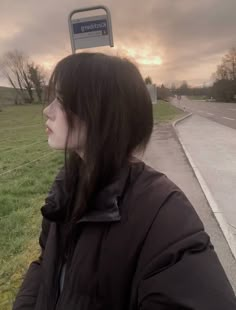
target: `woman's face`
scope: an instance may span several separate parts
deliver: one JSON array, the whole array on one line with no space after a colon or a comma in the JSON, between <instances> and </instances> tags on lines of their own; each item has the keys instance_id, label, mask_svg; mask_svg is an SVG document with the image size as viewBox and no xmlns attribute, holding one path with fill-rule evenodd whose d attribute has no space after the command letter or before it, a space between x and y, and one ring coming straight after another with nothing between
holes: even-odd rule
<instances>
[{"instance_id":1,"label":"woman's face","mask_svg":"<svg viewBox=\"0 0 236 310\"><path fill-rule=\"evenodd\" d=\"M54 101L43 110L43 113L47 119L46 126L46 130L48 137L48 143L51 148L57 150L64 150L66 145L66 140L68 132L68 125L65 112L63 106L57 98L55 98ZM77 153L82 156L84 147L85 139L85 126L78 120L76 120L76 125L74 129L69 137L68 144L68 149L72 150L76 150Z\"/></svg>"}]
</instances>

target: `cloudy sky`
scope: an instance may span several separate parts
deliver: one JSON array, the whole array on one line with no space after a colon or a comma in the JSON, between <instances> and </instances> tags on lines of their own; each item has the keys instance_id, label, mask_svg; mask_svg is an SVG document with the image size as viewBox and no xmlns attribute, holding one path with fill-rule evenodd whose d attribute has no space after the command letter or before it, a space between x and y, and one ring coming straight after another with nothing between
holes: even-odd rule
<instances>
[{"instance_id":1,"label":"cloudy sky","mask_svg":"<svg viewBox=\"0 0 236 310\"><path fill-rule=\"evenodd\" d=\"M138 65L144 77L149 75L156 84L169 83L186 80L192 85L202 85L209 82L223 56L231 47L236 46L236 0L118 0L103 0L99 1L91 0L43 0L39 1L33 0L0 0L0 18L1 22L0 33L0 56L6 52L15 49L23 50L33 61L44 66L49 73L57 61L71 53L69 34L67 20L68 14L75 9L92 5L102 4L109 7L112 15L113 32L115 48L99 48L96 50L123 56L133 57ZM7 85L4 80L0 75L0 85Z\"/></svg>"}]
</instances>

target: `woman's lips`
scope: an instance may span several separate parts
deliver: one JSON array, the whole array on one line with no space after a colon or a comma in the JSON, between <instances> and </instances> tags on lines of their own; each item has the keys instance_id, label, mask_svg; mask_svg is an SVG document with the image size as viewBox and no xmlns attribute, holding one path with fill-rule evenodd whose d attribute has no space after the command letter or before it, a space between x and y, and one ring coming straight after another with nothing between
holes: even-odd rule
<instances>
[{"instance_id":1,"label":"woman's lips","mask_svg":"<svg viewBox=\"0 0 236 310\"><path fill-rule=\"evenodd\" d=\"M51 134L52 132L52 131L47 125L46 130L47 135L48 134Z\"/></svg>"}]
</instances>

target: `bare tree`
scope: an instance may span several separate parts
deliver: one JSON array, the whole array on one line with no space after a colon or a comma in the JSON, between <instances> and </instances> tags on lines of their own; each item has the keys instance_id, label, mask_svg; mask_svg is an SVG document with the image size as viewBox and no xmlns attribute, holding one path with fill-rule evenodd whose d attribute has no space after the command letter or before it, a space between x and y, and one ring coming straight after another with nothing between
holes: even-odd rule
<instances>
[{"instance_id":1,"label":"bare tree","mask_svg":"<svg viewBox=\"0 0 236 310\"><path fill-rule=\"evenodd\" d=\"M231 80L236 81L236 48L234 47L232 48L231 48L229 52L222 58L222 62L217 68L216 76L218 80Z\"/></svg>"},{"instance_id":2,"label":"bare tree","mask_svg":"<svg viewBox=\"0 0 236 310\"><path fill-rule=\"evenodd\" d=\"M231 50L226 55L223 60L223 62L225 65L228 71L229 76L230 80L236 81L236 48L231 48Z\"/></svg>"},{"instance_id":3,"label":"bare tree","mask_svg":"<svg viewBox=\"0 0 236 310\"><path fill-rule=\"evenodd\" d=\"M212 94L217 100L222 101L231 102L235 101L236 91L236 48L234 47L229 50L229 51L222 59L222 60L221 64L217 67L217 70L215 76L215 81L212 88Z\"/></svg>"},{"instance_id":4,"label":"bare tree","mask_svg":"<svg viewBox=\"0 0 236 310\"><path fill-rule=\"evenodd\" d=\"M228 72L226 67L225 64L221 63L223 64L221 64L217 66L216 79L219 80L228 80L229 78Z\"/></svg>"},{"instance_id":5,"label":"bare tree","mask_svg":"<svg viewBox=\"0 0 236 310\"><path fill-rule=\"evenodd\" d=\"M27 70L28 60L28 56L24 52L17 50L6 52L2 58L0 67L3 74L8 80L16 92L17 96L21 97L22 101L25 102L31 103L34 101L32 88L32 84L28 76Z\"/></svg>"},{"instance_id":6,"label":"bare tree","mask_svg":"<svg viewBox=\"0 0 236 310\"><path fill-rule=\"evenodd\" d=\"M45 87L46 81L45 73L44 73L42 68L40 66L33 64L35 63L31 63L29 64L28 65L28 74L29 80L30 80L37 95L38 99L39 102L42 103L43 95L43 91Z\"/></svg>"}]
</instances>

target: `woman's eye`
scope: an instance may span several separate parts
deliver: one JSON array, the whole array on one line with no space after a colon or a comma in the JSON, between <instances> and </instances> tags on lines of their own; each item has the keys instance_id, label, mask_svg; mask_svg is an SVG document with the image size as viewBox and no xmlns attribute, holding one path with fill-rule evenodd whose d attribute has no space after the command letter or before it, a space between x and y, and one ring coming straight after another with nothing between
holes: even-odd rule
<instances>
[{"instance_id":1,"label":"woman's eye","mask_svg":"<svg viewBox=\"0 0 236 310\"><path fill-rule=\"evenodd\" d=\"M61 97L57 96L55 97L58 104L61 109L63 108L63 103L62 105L63 102Z\"/></svg>"}]
</instances>

